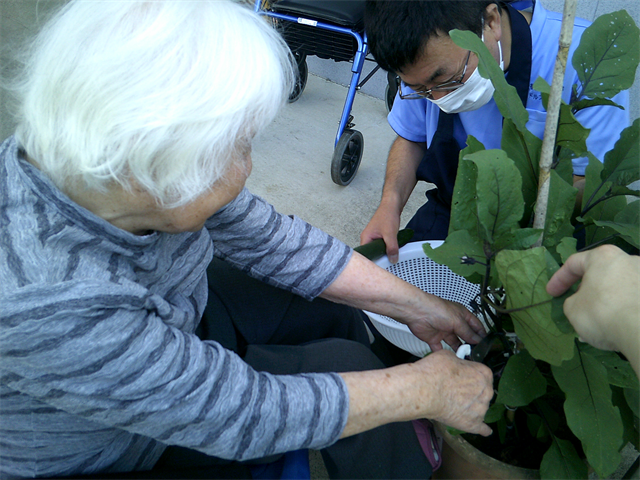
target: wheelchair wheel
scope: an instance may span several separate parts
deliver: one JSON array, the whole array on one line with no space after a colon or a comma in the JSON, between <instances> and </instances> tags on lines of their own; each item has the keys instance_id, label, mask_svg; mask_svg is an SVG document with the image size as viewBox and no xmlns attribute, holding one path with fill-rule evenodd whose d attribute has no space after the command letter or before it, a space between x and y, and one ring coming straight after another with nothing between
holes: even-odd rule
<instances>
[{"instance_id":1,"label":"wheelchair wheel","mask_svg":"<svg viewBox=\"0 0 640 480\"><path fill-rule=\"evenodd\" d=\"M349 185L355 176L361 161L364 145L363 135L358 131L347 129L342 133L334 151L331 168L331 176L334 183L343 186Z\"/></svg>"},{"instance_id":2,"label":"wheelchair wheel","mask_svg":"<svg viewBox=\"0 0 640 480\"><path fill-rule=\"evenodd\" d=\"M392 108L398 88L396 77L393 73L387 73L387 84L385 90L385 100L387 111L390 112Z\"/></svg>"},{"instance_id":3,"label":"wheelchair wheel","mask_svg":"<svg viewBox=\"0 0 640 480\"><path fill-rule=\"evenodd\" d=\"M298 100L302 94L306 86L307 81L308 77L308 66L306 60L306 55L296 52L294 55L298 68L295 85L293 90L290 95L288 99L288 103L292 103Z\"/></svg>"}]
</instances>

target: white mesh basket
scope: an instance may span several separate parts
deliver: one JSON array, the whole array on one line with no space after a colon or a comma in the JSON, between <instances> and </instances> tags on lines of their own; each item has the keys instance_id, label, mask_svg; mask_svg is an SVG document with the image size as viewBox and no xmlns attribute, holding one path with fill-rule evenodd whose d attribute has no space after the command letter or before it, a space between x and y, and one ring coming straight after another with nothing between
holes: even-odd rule
<instances>
[{"instance_id":1,"label":"white mesh basket","mask_svg":"<svg viewBox=\"0 0 640 480\"><path fill-rule=\"evenodd\" d=\"M448 267L438 264L425 255L422 247L423 243L430 243L433 248L440 246L443 241L411 242L399 250L399 261L395 264L391 264L386 256L374 262L395 275L429 293L451 301L455 301L462 304L472 311L471 304L476 298L480 291L480 286L469 282L462 277L452 272ZM420 357L430 352L430 347L411 333L408 327L388 317L369 312L365 312L381 335L398 347Z\"/></svg>"}]
</instances>

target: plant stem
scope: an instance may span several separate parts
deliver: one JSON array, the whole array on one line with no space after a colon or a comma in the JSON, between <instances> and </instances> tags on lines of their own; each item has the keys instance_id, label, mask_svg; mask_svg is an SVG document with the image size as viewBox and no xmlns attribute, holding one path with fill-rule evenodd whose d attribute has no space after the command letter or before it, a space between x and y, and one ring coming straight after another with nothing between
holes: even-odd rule
<instances>
[{"instance_id":1,"label":"plant stem","mask_svg":"<svg viewBox=\"0 0 640 480\"><path fill-rule=\"evenodd\" d=\"M584 247L581 249L577 250L577 252L581 252L593 249L599 245L609 241L620 236L620 234L619 233L615 233L596 242Z\"/></svg>"},{"instance_id":2,"label":"plant stem","mask_svg":"<svg viewBox=\"0 0 640 480\"><path fill-rule=\"evenodd\" d=\"M563 83L571 40L577 0L565 0L562 24L559 42L559 47L552 80L547 108L547 115L541 152L538 194L536 205L533 228L544 229L546 218L549 192L550 174L555 146ZM534 247L542 246L543 233L534 246Z\"/></svg>"}]
</instances>

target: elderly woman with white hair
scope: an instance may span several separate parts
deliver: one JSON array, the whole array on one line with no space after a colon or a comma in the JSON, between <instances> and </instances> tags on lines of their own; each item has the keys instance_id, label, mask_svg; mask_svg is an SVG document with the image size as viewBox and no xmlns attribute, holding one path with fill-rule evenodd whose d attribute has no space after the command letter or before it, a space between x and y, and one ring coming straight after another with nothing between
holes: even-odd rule
<instances>
[{"instance_id":1,"label":"elderly woman with white hair","mask_svg":"<svg viewBox=\"0 0 640 480\"><path fill-rule=\"evenodd\" d=\"M305 448L322 449L329 473L334 478L428 477L431 473L409 420L431 418L466 431L489 434L483 418L492 395L491 373L485 366L457 359L451 352L440 351L418 361L385 368L369 350L359 307L397 318L438 351L441 339L455 347L460 341L477 342L483 333L481 323L462 306L433 297L385 272L334 238L296 218L284 216L243 187L251 168L250 146L253 137L270 122L290 92L293 74L287 47L271 27L243 5L224 1L72 1L56 14L34 40L18 83L18 130L0 146L0 287L1 414L0 475L4 477L43 477L151 471L150 477L189 476L189 462L210 459L206 474L213 478L230 474L224 465Z\"/></svg>"}]
</instances>

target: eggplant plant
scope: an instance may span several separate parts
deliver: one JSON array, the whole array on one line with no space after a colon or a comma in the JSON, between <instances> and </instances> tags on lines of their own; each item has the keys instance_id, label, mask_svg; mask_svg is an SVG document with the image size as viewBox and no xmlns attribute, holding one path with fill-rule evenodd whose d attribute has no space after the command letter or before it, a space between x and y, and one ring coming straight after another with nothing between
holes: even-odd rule
<instances>
[{"instance_id":1,"label":"eggplant plant","mask_svg":"<svg viewBox=\"0 0 640 480\"><path fill-rule=\"evenodd\" d=\"M460 154L448 236L443 245L435 249L425 244L425 254L481 287L478 309L490 331L490 346L497 394L485 419L494 428L493 440L464 435L475 446L505 461L540 470L541 478L588 478L588 465L601 477L611 476L621 461L620 450L630 442L638 449L639 383L629 363L620 353L599 350L581 342L563 313L562 304L575 288L556 300L544 290L550 277L572 253L610 242L635 255L640 247L640 193L628 187L640 178L639 119L623 131L613 149L601 161L587 150L586 139L590 133L573 116L577 111L599 105L619 107L610 99L633 84L640 53L640 31L625 10L601 16L585 31L571 60L581 82L573 88L570 104L561 103L544 228L532 228L537 198L541 141L525 128L529 114L480 39L472 33L455 30L449 33L456 44L478 54L480 74L491 79L495 87L494 97L504 119L501 149L487 150L474 137L468 137L467 146ZM571 159L586 156L589 160L580 212L574 212L578 189L573 187ZM550 86L540 78L533 85L547 103ZM512 455L524 451L525 460Z\"/></svg>"}]
</instances>

